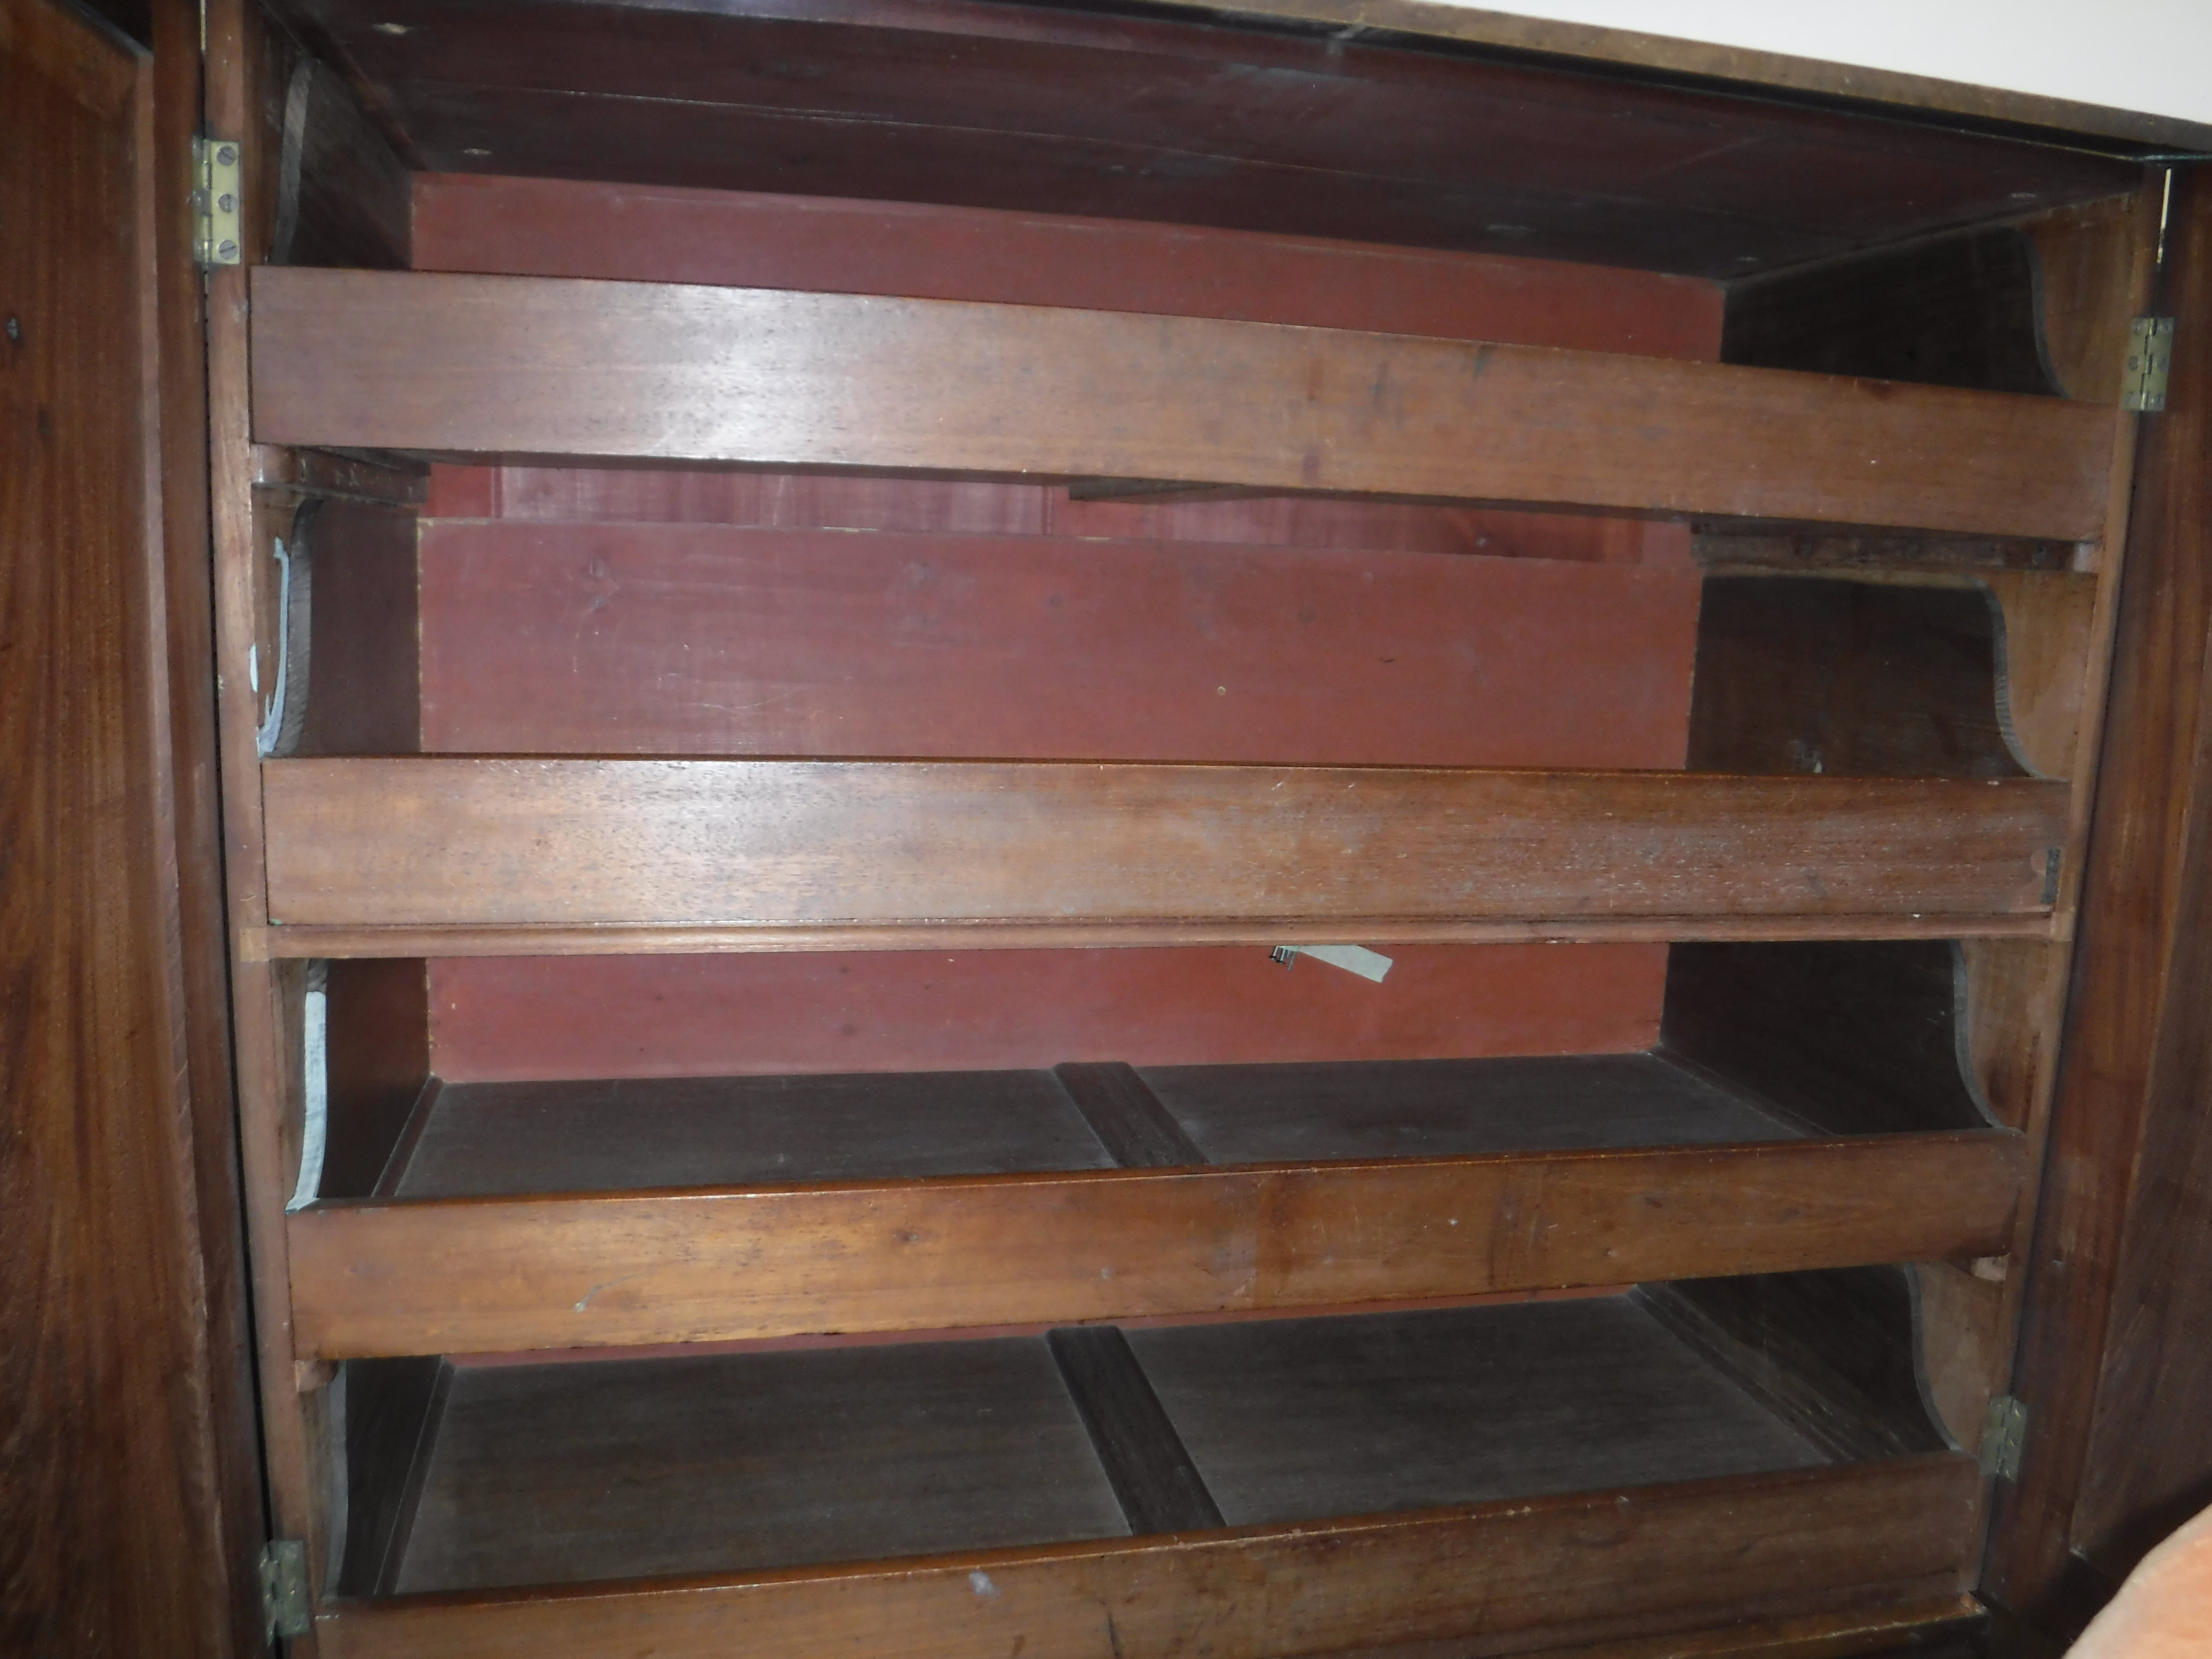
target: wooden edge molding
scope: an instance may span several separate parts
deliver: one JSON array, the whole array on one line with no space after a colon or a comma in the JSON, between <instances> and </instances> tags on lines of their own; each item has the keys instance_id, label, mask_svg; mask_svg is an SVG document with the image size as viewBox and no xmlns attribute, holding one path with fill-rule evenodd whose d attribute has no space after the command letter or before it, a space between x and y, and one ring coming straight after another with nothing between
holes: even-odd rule
<instances>
[{"instance_id":1,"label":"wooden edge molding","mask_svg":"<svg viewBox=\"0 0 2212 1659\"><path fill-rule=\"evenodd\" d=\"M1352 924L1294 920L1237 924L1173 921L1121 925L924 924L899 927L528 927L284 926L240 930L238 940L240 959L254 962L365 957L658 955L753 952L1093 948L1341 942ZM2057 938L2051 917L2040 915L1910 917L1874 914L1815 916L1539 919L1513 921L1421 922L1391 917L1362 918L1355 929L1369 944L1668 943L1682 940L1884 939L1965 938L2045 941Z\"/></svg>"},{"instance_id":2,"label":"wooden edge molding","mask_svg":"<svg viewBox=\"0 0 2212 1659\"><path fill-rule=\"evenodd\" d=\"M1572 1607L1581 1638L1710 1626L1717 1605L1756 1604L1769 1619L1818 1607L1841 1591L1922 1606L1959 1591L1972 1565L1979 1473L1963 1455L1940 1454L1780 1474L1369 1517L786 1571L744 1580L696 1579L324 1603L316 1627L323 1658L545 1659L647 1647L666 1659L700 1659L741 1650L753 1659L805 1659L833 1650L916 1659L1001 1659L1013 1652L1076 1659L1176 1659L1197 1654L1249 1656L1500 1636L1559 1626L1560 1607Z\"/></svg>"},{"instance_id":3,"label":"wooden edge molding","mask_svg":"<svg viewBox=\"0 0 2212 1659\"><path fill-rule=\"evenodd\" d=\"M922 1330L1338 1304L1990 1255L2005 1249L2027 1174L2023 1141L2010 1133L1964 1131L1705 1146L1174 1170L1110 1170L783 1188L317 1205L288 1218L296 1344L301 1355L327 1358L757 1339L817 1332Z\"/></svg>"},{"instance_id":4,"label":"wooden edge molding","mask_svg":"<svg viewBox=\"0 0 2212 1659\"><path fill-rule=\"evenodd\" d=\"M1740 1617L1721 1628L1543 1648L1541 1659L1850 1659L1851 1656L1894 1653L1913 1650L1942 1636L1965 1634L1987 1623L1989 1613L1972 1595L1942 1594L1918 1600L1885 1600L1874 1606L1843 1612L1787 1618ZM1417 1652L1408 1652L1405 1659L1428 1659Z\"/></svg>"}]
</instances>

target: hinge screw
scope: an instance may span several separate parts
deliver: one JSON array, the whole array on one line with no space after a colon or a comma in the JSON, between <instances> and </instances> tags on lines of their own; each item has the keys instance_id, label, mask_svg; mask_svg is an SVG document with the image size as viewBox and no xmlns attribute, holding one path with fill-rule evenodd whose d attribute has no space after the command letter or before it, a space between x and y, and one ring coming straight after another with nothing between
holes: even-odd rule
<instances>
[{"instance_id":1,"label":"hinge screw","mask_svg":"<svg viewBox=\"0 0 2212 1659\"><path fill-rule=\"evenodd\" d=\"M236 242L227 239L218 245L218 252L222 261L230 262L236 258L238 252L238 246Z\"/></svg>"},{"instance_id":2,"label":"hinge screw","mask_svg":"<svg viewBox=\"0 0 2212 1659\"><path fill-rule=\"evenodd\" d=\"M216 160L222 166L228 167L236 164L238 157L238 152L234 145L226 143L218 147L216 153Z\"/></svg>"}]
</instances>

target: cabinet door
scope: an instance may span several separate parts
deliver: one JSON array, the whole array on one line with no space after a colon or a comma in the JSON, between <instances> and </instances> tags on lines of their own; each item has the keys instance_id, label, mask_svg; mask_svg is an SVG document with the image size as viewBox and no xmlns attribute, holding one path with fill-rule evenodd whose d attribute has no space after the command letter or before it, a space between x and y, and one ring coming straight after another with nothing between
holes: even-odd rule
<instances>
[{"instance_id":1,"label":"cabinet door","mask_svg":"<svg viewBox=\"0 0 2212 1659\"><path fill-rule=\"evenodd\" d=\"M210 928L207 728L212 696L204 621L206 563L188 528L205 514L197 278L188 243L189 137L197 119L196 23L188 7L139 8L160 40L188 53L174 64L53 0L0 0L0 432L6 434L0 513L0 1399L7 1402L0 1470L0 1649L9 1652L207 1655L253 1650L261 1632L253 1566L262 1526L243 1352L218 933Z\"/></svg>"},{"instance_id":2,"label":"cabinet door","mask_svg":"<svg viewBox=\"0 0 2212 1659\"><path fill-rule=\"evenodd\" d=\"M1985 1590L2050 1632L2069 1638L2154 1546L2212 1499L2212 1377L2203 1361L2212 1319L2212 1057L2204 985L2212 966L2212 824L2206 817L2212 768L2204 703L2212 684L2212 534L2206 486L2212 467L2212 182L2200 168L2174 175L2157 311L2176 319L2171 379L2162 410L2144 417L2074 979L2014 1389L2029 1413L2019 1483L2001 1485Z\"/></svg>"}]
</instances>

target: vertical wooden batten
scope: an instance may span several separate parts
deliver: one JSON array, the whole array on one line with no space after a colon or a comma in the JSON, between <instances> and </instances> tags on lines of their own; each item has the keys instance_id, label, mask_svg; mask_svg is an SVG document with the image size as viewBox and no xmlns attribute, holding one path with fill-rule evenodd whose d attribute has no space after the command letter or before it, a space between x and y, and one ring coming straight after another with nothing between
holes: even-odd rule
<instances>
[{"instance_id":1,"label":"vertical wooden batten","mask_svg":"<svg viewBox=\"0 0 2212 1659\"><path fill-rule=\"evenodd\" d=\"M263 854L257 735L261 710L245 668L256 637L255 562L260 557L246 373L246 270L267 257L275 214L271 110L282 113L282 96L272 95L284 57L271 25L254 0L207 0L204 25L204 125L211 134L255 137L263 189L248 189L242 219L242 264L210 270L206 277L210 501L214 544L215 643L229 922L233 951L232 1008L238 1078L240 1156L253 1293L261 1423L272 1536L307 1542L312 1582L322 1582L329 1532L314 1495L323 1484L319 1458L310 1451L305 1377L295 1369L283 1219L292 1176L283 1149L297 1145L297 1129L286 1119L298 1062L283 1011L284 981L259 943L266 918L261 883L236 877L260 867ZM294 1646L313 1659L312 1635Z\"/></svg>"}]
</instances>

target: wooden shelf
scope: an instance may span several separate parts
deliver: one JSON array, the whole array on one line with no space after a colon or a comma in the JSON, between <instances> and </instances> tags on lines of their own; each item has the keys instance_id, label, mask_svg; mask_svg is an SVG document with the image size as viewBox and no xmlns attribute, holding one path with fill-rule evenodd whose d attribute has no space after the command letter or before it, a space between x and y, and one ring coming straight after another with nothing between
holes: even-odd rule
<instances>
[{"instance_id":1,"label":"wooden shelf","mask_svg":"<svg viewBox=\"0 0 2212 1659\"><path fill-rule=\"evenodd\" d=\"M1912 1133L1826 1133L1656 1054L1150 1070L1089 1065L1045 1072L480 1085L439 1087L370 1199L331 1199L293 1215L288 1226L295 1340L302 1353L336 1358L756 1338L1304 1307L1984 1255L2007 1238L2027 1169L2021 1136L1931 1118Z\"/></svg>"},{"instance_id":2,"label":"wooden shelf","mask_svg":"<svg viewBox=\"0 0 2212 1659\"><path fill-rule=\"evenodd\" d=\"M1032 1338L672 1359L481 1366L390 1361L349 1368L349 1404L405 1402L406 1449L380 1462L356 1438L345 1578L353 1598L326 1604L319 1633L337 1654L484 1652L593 1653L617 1636L672 1654L707 1653L741 1632L746 1652L792 1656L833 1646L934 1656L1036 1649L1084 1656L1164 1653L1197 1609L1211 1609L1237 1652L1489 1635L1543 1621L1563 1596L1589 1619L1695 1608L1705 1574L1725 1568L1733 1596L1772 1598L1767 1616L1941 1596L1970 1565L1978 1479L1971 1459L1943 1451L1844 1462L1632 1296L1480 1310L1129 1333L1098 1327Z\"/></svg>"},{"instance_id":3,"label":"wooden shelf","mask_svg":"<svg viewBox=\"0 0 2212 1659\"><path fill-rule=\"evenodd\" d=\"M553 278L258 267L253 273L251 319L254 437L263 443L519 457L678 460L994 476L1183 480L1270 489L1340 491L2084 540L2100 535L2118 420L2113 410L2060 399L1546 348L1047 307Z\"/></svg>"},{"instance_id":4,"label":"wooden shelf","mask_svg":"<svg viewBox=\"0 0 2212 1659\"><path fill-rule=\"evenodd\" d=\"M1729 916L1999 917L2048 912L2052 851L2066 842L2069 787L2039 780L1973 781L1117 764L424 757L277 760L263 768L270 917L278 923L343 926L860 925L979 921L1060 925L1170 920L1360 922Z\"/></svg>"}]
</instances>

